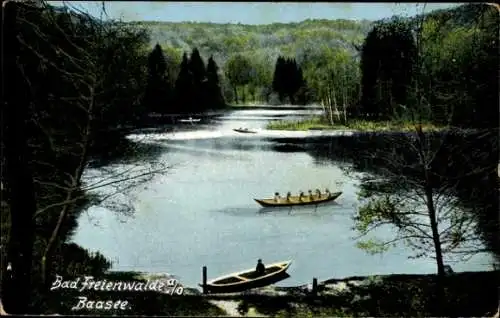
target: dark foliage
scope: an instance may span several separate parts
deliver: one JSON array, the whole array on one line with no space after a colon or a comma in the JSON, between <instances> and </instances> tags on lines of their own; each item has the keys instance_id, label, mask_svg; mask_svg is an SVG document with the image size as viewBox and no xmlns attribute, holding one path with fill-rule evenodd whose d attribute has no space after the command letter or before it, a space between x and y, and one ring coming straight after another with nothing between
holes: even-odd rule
<instances>
[{"instance_id":1,"label":"dark foliage","mask_svg":"<svg viewBox=\"0 0 500 318\"><path fill-rule=\"evenodd\" d=\"M180 113L202 112L207 110L220 108L225 106L225 104L220 85L218 73L218 67L214 59L210 57L206 68L204 62L198 50L194 48L190 57L185 52L183 55L179 73L175 83L175 87L174 91L175 97L175 103L174 110Z\"/></svg>"},{"instance_id":2,"label":"dark foliage","mask_svg":"<svg viewBox=\"0 0 500 318\"><path fill-rule=\"evenodd\" d=\"M391 118L394 114L400 110L400 105L407 106L410 102L408 94L411 87L417 54L412 32L408 24L397 19L388 23L382 23L375 26L368 34L362 47L361 60L362 82L362 101L363 109L366 114L383 118Z\"/></svg>"},{"instance_id":3,"label":"dark foliage","mask_svg":"<svg viewBox=\"0 0 500 318\"><path fill-rule=\"evenodd\" d=\"M289 98L291 104L295 104L298 100L302 104L306 103L305 97L306 89L306 83L303 77L302 69L297 64L296 59L290 59L279 56L276 62L272 85L273 90L278 93L280 101L283 102L285 97Z\"/></svg>"},{"instance_id":4,"label":"dark foliage","mask_svg":"<svg viewBox=\"0 0 500 318\"><path fill-rule=\"evenodd\" d=\"M450 124L454 126L480 128L498 128L498 73L499 65L498 50L499 16L496 8L485 4L470 4L451 10L439 11L428 15L405 20L397 18L377 23L368 34L363 44L361 52L362 89L361 110L362 114L388 119L398 116L414 116L440 124Z\"/></svg>"},{"instance_id":5,"label":"dark foliage","mask_svg":"<svg viewBox=\"0 0 500 318\"><path fill-rule=\"evenodd\" d=\"M148 81L146 89L145 98L144 102L147 109L153 112L164 113L169 111L168 106L172 101L172 85L168 82L169 76L167 73L167 67L166 60L160 45L156 44L153 50L148 57Z\"/></svg>"}]
</instances>

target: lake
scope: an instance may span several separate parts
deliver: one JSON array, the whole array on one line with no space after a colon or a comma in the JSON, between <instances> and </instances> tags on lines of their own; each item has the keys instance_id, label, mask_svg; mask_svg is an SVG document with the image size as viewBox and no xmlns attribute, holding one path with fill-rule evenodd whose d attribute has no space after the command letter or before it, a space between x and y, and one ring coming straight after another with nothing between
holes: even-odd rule
<instances>
[{"instance_id":1,"label":"lake","mask_svg":"<svg viewBox=\"0 0 500 318\"><path fill-rule=\"evenodd\" d=\"M266 131L265 126L270 120L283 119L295 120L319 112L304 110L238 110L231 111L199 123L187 124L173 132L163 133L139 133L129 136L134 141L162 146L157 159L172 166L168 172L114 200L129 200L135 209L133 215L127 216L100 206L93 206L81 216L73 241L92 251L98 251L114 262L113 270L138 271L175 274L184 285L194 286L201 282L201 266L207 265L209 279L220 275L254 267L259 257L265 264L285 260L294 260L288 272L292 276L281 282L280 287L310 283L315 276L320 280L350 276L397 273L435 273L435 263L428 259L409 260L409 249L403 246L394 248L382 255L370 255L355 246L352 216L357 204L357 180L347 176L342 167L345 163L332 161L316 160L304 151L277 151L274 139L287 137L302 138L324 134L320 131L298 132ZM253 198L272 198L275 192L286 193L317 189L344 192L334 203L316 207L306 207L275 211L262 210ZM452 264L455 271L483 270L488 268L489 256L479 255L467 262ZM256 130L257 134L241 134L231 130L242 127ZM378 237L391 237L391 227L377 232ZM87 171L86 177L89 181L100 169Z\"/></svg>"}]
</instances>

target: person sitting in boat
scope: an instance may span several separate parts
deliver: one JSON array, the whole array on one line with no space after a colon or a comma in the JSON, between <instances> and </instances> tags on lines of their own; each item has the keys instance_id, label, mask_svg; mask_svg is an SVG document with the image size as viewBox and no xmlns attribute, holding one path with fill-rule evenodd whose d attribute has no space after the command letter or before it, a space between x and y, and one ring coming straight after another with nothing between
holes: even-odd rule
<instances>
[{"instance_id":1,"label":"person sitting in boat","mask_svg":"<svg viewBox=\"0 0 500 318\"><path fill-rule=\"evenodd\" d=\"M300 191L299 196L299 201L302 201L303 195L304 197L304 192L302 191Z\"/></svg>"},{"instance_id":2,"label":"person sitting in boat","mask_svg":"<svg viewBox=\"0 0 500 318\"><path fill-rule=\"evenodd\" d=\"M261 276L265 274L265 265L263 264L261 259L258 259L258 264L257 262L256 270L255 270L258 276Z\"/></svg>"},{"instance_id":3,"label":"person sitting in boat","mask_svg":"<svg viewBox=\"0 0 500 318\"><path fill-rule=\"evenodd\" d=\"M291 194L291 192L287 192L287 194L286 198L287 202L290 202Z\"/></svg>"},{"instance_id":4,"label":"person sitting in boat","mask_svg":"<svg viewBox=\"0 0 500 318\"><path fill-rule=\"evenodd\" d=\"M316 189L316 193L318 197L319 200L321 197L321 193L320 189Z\"/></svg>"},{"instance_id":5,"label":"person sitting in boat","mask_svg":"<svg viewBox=\"0 0 500 318\"><path fill-rule=\"evenodd\" d=\"M276 192L275 195L274 200L275 202L279 202L280 198L280 196L278 192Z\"/></svg>"},{"instance_id":6,"label":"person sitting in boat","mask_svg":"<svg viewBox=\"0 0 500 318\"><path fill-rule=\"evenodd\" d=\"M309 196L309 200L312 201L313 201L313 197L312 190L308 190Z\"/></svg>"},{"instance_id":7,"label":"person sitting in boat","mask_svg":"<svg viewBox=\"0 0 500 318\"><path fill-rule=\"evenodd\" d=\"M325 193L326 193L329 198L331 195L330 191L327 189L325 189Z\"/></svg>"}]
</instances>

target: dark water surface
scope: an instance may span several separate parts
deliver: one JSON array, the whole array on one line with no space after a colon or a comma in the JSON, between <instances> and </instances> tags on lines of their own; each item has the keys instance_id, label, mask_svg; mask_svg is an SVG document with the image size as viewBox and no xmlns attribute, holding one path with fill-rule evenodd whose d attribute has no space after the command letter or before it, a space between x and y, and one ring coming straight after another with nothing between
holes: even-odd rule
<instances>
[{"instance_id":1,"label":"dark water surface","mask_svg":"<svg viewBox=\"0 0 500 318\"><path fill-rule=\"evenodd\" d=\"M255 266L256 260L261 257L265 263L291 259L290 278L279 284L285 286L309 283L314 276L321 280L336 277L390 273L432 273L436 271L433 261L428 259L408 260L409 252L404 246L394 248L383 255L371 256L355 246L351 217L357 205L357 181L347 176L337 162L316 159L296 147L277 146L273 140L286 137L304 138L308 136L326 134L320 131L298 132L267 131L263 128L272 119L298 119L318 111L239 110L227 113L202 124L188 125L173 132L138 134L129 137L144 143L153 143L163 147L159 160L174 166L166 175L159 177L117 199L131 201L136 211L131 218L95 205L82 215L74 241L87 249L99 251L115 262L113 270L127 270L153 272L166 272L174 274L185 284L194 286L201 281L201 266L207 265L209 278ZM335 203L316 208L308 207L274 211L262 210L252 199L272 197L274 192L297 192L317 188L344 191ZM455 271L488 269L489 256L476 256L466 263L452 264ZM240 134L231 130L240 127L255 129L258 134ZM377 232L378 237L391 237L391 227ZM98 172L89 170L87 178Z\"/></svg>"}]
</instances>

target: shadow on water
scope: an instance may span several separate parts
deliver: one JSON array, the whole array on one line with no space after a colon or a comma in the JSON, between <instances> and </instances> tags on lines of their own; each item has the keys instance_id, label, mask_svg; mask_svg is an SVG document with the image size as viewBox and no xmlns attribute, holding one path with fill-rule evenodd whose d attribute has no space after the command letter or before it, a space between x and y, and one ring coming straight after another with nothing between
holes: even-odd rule
<instances>
[{"instance_id":1,"label":"shadow on water","mask_svg":"<svg viewBox=\"0 0 500 318\"><path fill-rule=\"evenodd\" d=\"M270 147L270 149L273 151L287 153L306 152L306 148L302 146L293 144L275 144Z\"/></svg>"},{"instance_id":2,"label":"shadow on water","mask_svg":"<svg viewBox=\"0 0 500 318\"><path fill-rule=\"evenodd\" d=\"M248 207L244 206L246 207L232 207L226 208L222 210L217 210L216 212L237 217L254 217L258 214L259 208L257 207Z\"/></svg>"},{"instance_id":3,"label":"shadow on water","mask_svg":"<svg viewBox=\"0 0 500 318\"><path fill-rule=\"evenodd\" d=\"M280 213L294 214L313 213L320 213L324 214L326 209L330 207L341 207L340 203L334 202L326 202L316 205L299 206L285 207L266 207L260 208L258 212L259 214ZM327 211L332 211L331 209Z\"/></svg>"},{"instance_id":4,"label":"shadow on water","mask_svg":"<svg viewBox=\"0 0 500 318\"><path fill-rule=\"evenodd\" d=\"M317 207L313 206L280 207L268 207L264 208L254 207L232 207L221 210L217 210L216 212L237 217L252 217L268 215L283 215L296 216L300 215L323 216L329 214L335 214L336 210L334 208L342 207L341 205L335 202L329 202L317 205Z\"/></svg>"},{"instance_id":5,"label":"shadow on water","mask_svg":"<svg viewBox=\"0 0 500 318\"><path fill-rule=\"evenodd\" d=\"M99 148L106 148L106 151L101 151L99 155L93 156L88 167L93 168L98 168L115 163L128 164L126 163L148 162L152 161L159 157L167 148L163 145L156 143L155 144L132 141L125 138L122 138L112 143L100 145Z\"/></svg>"}]
</instances>

